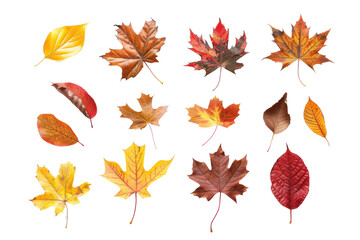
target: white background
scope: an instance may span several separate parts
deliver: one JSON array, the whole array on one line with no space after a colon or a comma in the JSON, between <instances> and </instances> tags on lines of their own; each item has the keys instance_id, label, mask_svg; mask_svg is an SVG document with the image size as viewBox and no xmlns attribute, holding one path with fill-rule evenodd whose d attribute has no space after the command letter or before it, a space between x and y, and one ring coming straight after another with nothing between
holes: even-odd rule
<instances>
[{"instance_id":1,"label":"white background","mask_svg":"<svg viewBox=\"0 0 360 240\"><path fill-rule=\"evenodd\" d=\"M358 155L359 141L359 72L357 38L358 8L354 6L355 1L165 1L2 1L0 8L1 27L0 52L1 105L0 132L1 136L0 166L0 233L3 239L96 239L265 239L359 239L359 159ZM216 151L220 143L231 161L247 154L249 174L240 182L248 187L248 191L237 198L237 204L225 196L218 216L214 223L214 233L209 233L209 225L218 205L218 194L210 202L190 195L199 186L186 176L192 172L192 158L210 164L209 154ZM135 32L139 32L145 21L152 18L158 22L158 37L166 37L166 41L158 56L159 63L148 64L165 85L159 84L145 67L136 78L121 81L121 68L110 67L106 60L99 58L111 48L119 49L123 46L116 40L114 24L131 23ZM139 199L137 213L133 224L129 225L134 205L134 196L126 200L114 196L120 189L100 176L104 171L103 158L117 162L125 169L124 150L134 142L139 145L146 144L145 168L148 169L159 160L167 160L176 155L167 174L149 187L152 198ZM189 28L209 41L209 36L220 18L230 33L230 46L245 31L248 38L247 54L238 61L246 65L234 74L224 70L219 88L213 93L219 75L219 70L204 78L205 71L196 71L183 65L201 58L189 50ZM300 75L307 86L303 87L297 79L295 63L280 72L281 64L262 59L278 49L274 43L269 24L289 33L301 14L310 28L310 36L331 29L326 45L320 52L334 62L315 66L316 73L304 64L300 64ZM40 212L29 200L44 192L35 177L37 165L47 167L53 175L57 175L60 164L68 161L76 166L74 187L86 181L92 184L90 192L79 198L80 204L69 207L69 227L65 229L65 214L55 216L53 207ZM310 171L310 192L301 206L293 212L293 223L289 225L289 210L281 206L270 191L270 171L275 161L286 151L286 142L291 151L301 156ZM33 66L43 58L42 47L48 33L58 27L87 23L85 45L80 54L60 62L45 60L37 67ZM189 122L186 108L196 104L205 107L215 95L223 100L224 106L240 102L240 115L233 126L219 129L212 140L202 148L201 144L212 134L214 128L201 128ZM154 149L149 129L130 130L131 120L121 118L117 106L128 104L136 110L140 110L137 100L142 93L154 95L154 106L169 105L168 111L160 121L160 127L153 127L158 149ZM56 147L45 142L40 138L36 125L37 115L50 112L59 119L69 124L85 146ZM93 119L94 129L90 129L90 122L69 101L51 86L51 82L72 82L80 85L90 93L97 103L99 114ZM262 120L263 112L281 98L288 91L288 102L291 124L285 132L275 136L272 149L266 153L272 134ZM303 120L303 110L309 96L320 106L325 117L330 148L324 139L310 131Z\"/></svg>"}]
</instances>

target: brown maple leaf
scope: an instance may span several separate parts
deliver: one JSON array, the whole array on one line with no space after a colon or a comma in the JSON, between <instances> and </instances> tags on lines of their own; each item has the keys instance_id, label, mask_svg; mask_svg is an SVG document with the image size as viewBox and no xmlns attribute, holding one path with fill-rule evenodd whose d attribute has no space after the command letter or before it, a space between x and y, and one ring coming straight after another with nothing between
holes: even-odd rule
<instances>
[{"instance_id":1,"label":"brown maple leaf","mask_svg":"<svg viewBox=\"0 0 360 240\"><path fill-rule=\"evenodd\" d=\"M154 143L156 149L155 141L150 123L154 125L159 126L159 121L161 117L165 114L167 110L167 106L162 106L155 109L152 106L152 98L154 98L149 96L151 95L146 95L142 93L140 99L139 97L138 101L142 109L143 110L139 112L135 111L126 104L125 106L119 106L119 109L122 114L121 117L123 118L127 118L133 121L132 126L131 124L130 129L142 129L146 127L148 125L150 129Z\"/></svg>"},{"instance_id":2,"label":"brown maple leaf","mask_svg":"<svg viewBox=\"0 0 360 240\"><path fill-rule=\"evenodd\" d=\"M188 177L201 185L192 193L200 198L205 197L209 202L217 192L219 195L219 206L217 211L214 217L211 222L210 227L212 233L212 224L219 211L221 202L221 194L224 193L229 197L236 202L236 196L241 195L246 191L247 187L239 183L240 180L245 177L248 172L247 168L246 170L247 162L246 156L240 160L234 160L230 168L228 168L229 160L229 156L225 155L225 154L220 145L216 153L210 154L211 164L212 169L210 170L204 162L199 162L193 159L193 173Z\"/></svg>"},{"instance_id":3,"label":"brown maple leaf","mask_svg":"<svg viewBox=\"0 0 360 240\"><path fill-rule=\"evenodd\" d=\"M210 36L213 45L212 49L207 42L202 39L202 36L199 37L190 30L190 42L189 42L192 46L191 50L201 56L201 60L196 62L192 62L186 65L187 66L193 67L197 70L205 69L206 73L205 77L206 76L220 67L220 75L219 80L217 86L213 90L217 88L220 82L221 78L221 74L222 68L224 68L231 72L235 74L235 70L242 68L245 65L241 63L237 63L237 60L246 54L245 50L246 44L247 46L245 31L240 39L236 39L235 45L228 49L229 30L227 28L227 31L219 18L219 22L215 29L213 29L213 37Z\"/></svg>"},{"instance_id":4,"label":"brown maple leaf","mask_svg":"<svg viewBox=\"0 0 360 240\"><path fill-rule=\"evenodd\" d=\"M327 31L320 34L315 34L313 37L309 38L309 29L306 24L303 20L301 15L295 26L292 26L292 34L291 38L283 31L281 31L271 26L272 30L272 34L274 38L273 42L275 42L280 49L280 51L272 53L266 58L274 61L282 63L282 69L283 69L291 64L298 59L298 66L297 71L300 82L305 86L302 82L299 75L299 64L301 60L311 68L315 71L313 67L316 64L321 64L325 62L333 62L323 55L318 53L321 48L325 46L324 44L327 39L327 36L330 30Z\"/></svg>"},{"instance_id":5,"label":"brown maple leaf","mask_svg":"<svg viewBox=\"0 0 360 240\"><path fill-rule=\"evenodd\" d=\"M111 51L100 57L105 59L112 65L116 65L122 68L122 78L128 79L136 76L140 72L143 67L143 63L145 64L156 79L161 83L162 83L154 74L149 67L146 62L152 63L154 62L158 62L157 58L157 52L159 52L165 41L165 38L156 38L158 28L155 21L151 20L152 21L146 21L142 29L139 34L135 33L130 23L128 26L124 24L120 25L115 25L118 27L117 32L117 37L120 42L123 46L123 49L109 49Z\"/></svg>"}]
</instances>

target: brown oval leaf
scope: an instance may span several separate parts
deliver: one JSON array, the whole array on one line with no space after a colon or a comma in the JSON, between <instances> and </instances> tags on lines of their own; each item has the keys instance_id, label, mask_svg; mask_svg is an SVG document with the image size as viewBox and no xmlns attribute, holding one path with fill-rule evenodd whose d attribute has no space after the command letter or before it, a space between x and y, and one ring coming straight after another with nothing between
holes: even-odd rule
<instances>
[{"instance_id":1,"label":"brown oval leaf","mask_svg":"<svg viewBox=\"0 0 360 240\"><path fill-rule=\"evenodd\" d=\"M264 121L266 125L273 133L272 137L268 151L269 151L275 134L281 133L282 132L287 129L290 123L290 115L288 114L287 99L287 93L285 93L281 99L271 107L264 112L263 117Z\"/></svg>"},{"instance_id":2,"label":"brown oval leaf","mask_svg":"<svg viewBox=\"0 0 360 240\"><path fill-rule=\"evenodd\" d=\"M38 130L40 135L43 140L47 142L56 146L67 146L72 145L78 142L80 145L85 146L79 142L77 137L70 127L65 123L59 120L52 114L42 114L38 116L37 123Z\"/></svg>"}]
</instances>

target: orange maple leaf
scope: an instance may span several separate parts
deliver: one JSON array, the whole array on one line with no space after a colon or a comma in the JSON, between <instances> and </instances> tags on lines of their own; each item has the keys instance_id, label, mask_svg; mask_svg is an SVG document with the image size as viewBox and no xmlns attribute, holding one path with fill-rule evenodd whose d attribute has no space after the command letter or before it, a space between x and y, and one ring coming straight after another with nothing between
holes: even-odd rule
<instances>
[{"instance_id":1,"label":"orange maple leaf","mask_svg":"<svg viewBox=\"0 0 360 240\"><path fill-rule=\"evenodd\" d=\"M292 26L292 34L291 38L283 31L281 31L271 26L272 30L272 34L274 38L273 42L275 42L280 49L280 51L272 53L265 58L278 62L282 62L282 69L283 69L291 64L298 59L298 66L297 71L300 82L305 86L302 82L299 75L299 64L301 60L312 69L315 71L313 67L316 64L321 64L325 62L333 62L323 55L318 53L321 48L325 46L324 44L327 39L327 36L330 30L327 31L320 34L316 33L313 37L309 38L309 29L306 24L303 20L300 14L300 18L297 22L295 26Z\"/></svg>"},{"instance_id":2,"label":"orange maple leaf","mask_svg":"<svg viewBox=\"0 0 360 240\"><path fill-rule=\"evenodd\" d=\"M143 110L139 112L135 111L126 104L125 106L119 106L119 109L122 114L121 117L123 118L127 118L133 121L133 123L130 127L130 129L142 129L146 127L148 125L150 129L156 150L156 147L153 133L152 129L150 125L151 124L158 126L159 126L159 119L165 114L167 110L167 106L162 106L155 109L152 106L152 98L154 98L149 96L151 95L146 95L142 93L140 99L139 97L138 101L142 109Z\"/></svg>"},{"instance_id":3,"label":"orange maple leaf","mask_svg":"<svg viewBox=\"0 0 360 240\"><path fill-rule=\"evenodd\" d=\"M207 109L201 107L195 104L194 107L187 108L189 117L191 117L189 121L197 124L201 127L209 127L216 126L214 132L210 138L202 145L204 145L213 137L219 125L227 128L233 124L236 117L239 116L239 104L232 104L228 106L228 107L224 109L222 102L216 97L209 101L209 105Z\"/></svg>"},{"instance_id":4,"label":"orange maple leaf","mask_svg":"<svg viewBox=\"0 0 360 240\"><path fill-rule=\"evenodd\" d=\"M112 65L116 65L122 68L122 78L128 79L136 76L140 72L143 67L143 63L148 67L150 71L157 80L162 83L153 73L149 67L146 62L152 63L154 62L158 62L157 58L157 52L159 52L165 41L165 38L155 38L158 28L155 21L151 20L152 21L146 21L142 29L139 34L135 33L130 23L128 26L124 24L120 25L115 25L118 27L117 32L117 37L120 42L123 46L123 49L109 49L111 51L100 57L105 59Z\"/></svg>"}]
</instances>

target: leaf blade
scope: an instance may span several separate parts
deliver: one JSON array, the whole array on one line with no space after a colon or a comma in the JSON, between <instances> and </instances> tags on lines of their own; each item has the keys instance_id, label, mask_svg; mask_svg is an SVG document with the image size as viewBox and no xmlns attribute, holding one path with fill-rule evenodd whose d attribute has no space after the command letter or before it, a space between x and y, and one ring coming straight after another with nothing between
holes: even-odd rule
<instances>
[{"instance_id":1,"label":"leaf blade","mask_svg":"<svg viewBox=\"0 0 360 240\"><path fill-rule=\"evenodd\" d=\"M80 52L84 44L85 38L85 29L88 23L78 25L66 26L58 28L49 33L45 41L43 46L43 50L45 58L57 61L60 61L75 55Z\"/></svg>"},{"instance_id":2,"label":"leaf blade","mask_svg":"<svg viewBox=\"0 0 360 240\"><path fill-rule=\"evenodd\" d=\"M312 131L316 134L326 139L328 143L330 146L329 142L326 137L327 135L327 130L325 124L325 120L322 112L319 106L314 102L309 98L309 99L305 107L304 112L304 119L306 124L310 129Z\"/></svg>"},{"instance_id":3,"label":"leaf blade","mask_svg":"<svg viewBox=\"0 0 360 240\"><path fill-rule=\"evenodd\" d=\"M79 142L83 146L79 141L76 135L73 131L70 126L63 122L59 120L52 114L40 114L37 119L37 125L39 133L42 139L47 142L53 145L58 146L69 146Z\"/></svg>"}]
</instances>

